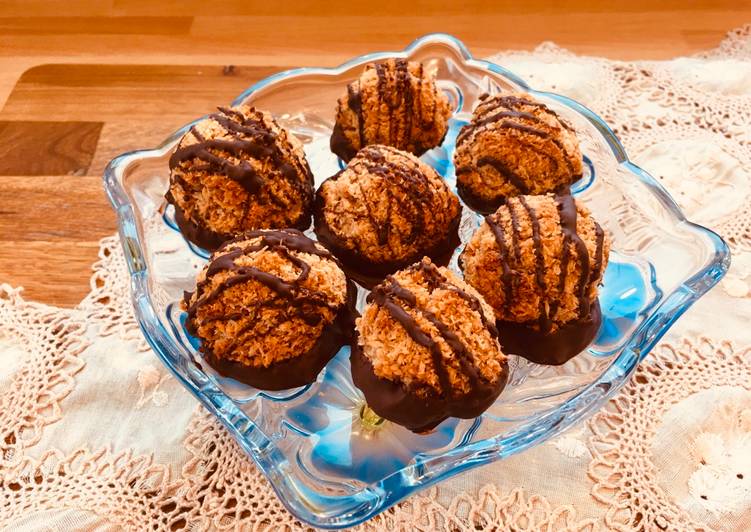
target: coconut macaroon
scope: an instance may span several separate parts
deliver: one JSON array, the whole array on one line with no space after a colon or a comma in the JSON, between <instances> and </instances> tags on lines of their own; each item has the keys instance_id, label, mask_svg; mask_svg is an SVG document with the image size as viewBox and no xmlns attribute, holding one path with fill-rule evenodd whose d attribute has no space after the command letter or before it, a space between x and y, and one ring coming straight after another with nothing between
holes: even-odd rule
<instances>
[{"instance_id":1,"label":"coconut macaroon","mask_svg":"<svg viewBox=\"0 0 751 532\"><path fill-rule=\"evenodd\" d=\"M458 242L457 230L461 214L459 201L435 170L412 155L387 146L374 145L362 149L345 169L324 182L318 189L315 205L315 230L319 240L332 250L353 272L379 278L406 266L426 255L434 259L451 254Z\"/></svg>"},{"instance_id":2,"label":"coconut macaroon","mask_svg":"<svg viewBox=\"0 0 751 532\"><path fill-rule=\"evenodd\" d=\"M200 349L208 363L220 373L261 389L276 390L291 388L313 382L322 368L350 338L354 324L354 286L348 281L333 256L324 248L295 229L252 231L226 243L216 251L198 277L195 292L185 294L183 306L187 313L185 325L188 331L201 341Z\"/></svg>"},{"instance_id":3,"label":"coconut macaroon","mask_svg":"<svg viewBox=\"0 0 751 532\"><path fill-rule=\"evenodd\" d=\"M223 108L199 122L186 133L170 158L170 183L166 198L175 207L176 221L185 237L202 248L214 250L223 242L244 231L262 228L309 227L313 197L313 177L306 160L301 142L279 125L270 114L245 105L232 108Z\"/></svg>"},{"instance_id":4,"label":"coconut macaroon","mask_svg":"<svg viewBox=\"0 0 751 532\"><path fill-rule=\"evenodd\" d=\"M506 198L519 195L555 192L576 182L582 175L582 157L577 136L572 128L551 109L524 93L506 93L490 97L486 96L474 110L471 122L463 127L457 139L454 159L459 193L466 203L474 209L484 213L493 212Z\"/></svg>"},{"instance_id":5,"label":"coconut macaroon","mask_svg":"<svg viewBox=\"0 0 751 532\"><path fill-rule=\"evenodd\" d=\"M589 344L599 328L600 312L597 300L598 288L607 265L610 246L609 237L585 207L568 194L512 197L493 214L488 216L469 241L459 258L465 280L476 289L494 309L502 345L507 353L517 354L539 363L560 364L577 354Z\"/></svg>"},{"instance_id":6,"label":"coconut macaroon","mask_svg":"<svg viewBox=\"0 0 751 532\"><path fill-rule=\"evenodd\" d=\"M441 144L448 128L448 119L451 113L447 96L436 86L434 75L420 63L409 62L404 59L389 59L381 63L367 65L359 78L348 85L346 94L339 98L335 124L330 142L331 150L345 161L350 160L362 147L373 144L384 144L408 151L419 156L426 151Z\"/></svg>"},{"instance_id":7,"label":"coconut macaroon","mask_svg":"<svg viewBox=\"0 0 751 532\"><path fill-rule=\"evenodd\" d=\"M357 322L357 339L353 344L351 359L353 381L363 392L369 406L380 416L418 432L429 430L448 417L472 418L478 416L492 404L505 386L508 376L507 360L498 343L492 309L475 290L446 268L436 266L425 257L422 261L396 273L374 288L368 298L368 305Z\"/></svg>"}]
</instances>

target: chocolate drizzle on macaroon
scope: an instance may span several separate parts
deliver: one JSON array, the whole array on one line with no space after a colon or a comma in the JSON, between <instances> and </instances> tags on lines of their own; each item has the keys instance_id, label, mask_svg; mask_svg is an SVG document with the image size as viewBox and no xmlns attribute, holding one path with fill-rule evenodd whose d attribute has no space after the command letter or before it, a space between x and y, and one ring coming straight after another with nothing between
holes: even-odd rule
<instances>
[{"instance_id":1,"label":"chocolate drizzle on macaroon","mask_svg":"<svg viewBox=\"0 0 751 532\"><path fill-rule=\"evenodd\" d=\"M511 353L518 353L535 362L556 365L564 363L587 347L599 329L601 318L599 303L596 299L593 307L589 299L590 271L590 260L587 246L578 234L576 228L577 212L573 197L569 194L556 194L555 199L563 240L560 261L560 273L557 289L559 297L553 298L549 305L545 298L540 297L539 310L540 316L537 323L537 329L533 330L526 324L499 321L498 325L504 349ZM576 252L576 258L580 275L574 290L577 297L578 316L574 320L564 323L552 332L551 328L560 307L560 296L565 290L572 244ZM532 235L535 253L535 278L542 293L546 293L544 257L541 244L539 222L534 211L522 196L519 200L526 210L532 222L533 231ZM598 257L602 254L602 239L598 238ZM596 225L597 230L601 235L603 230Z\"/></svg>"},{"instance_id":2,"label":"chocolate drizzle on macaroon","mask_svg":"<svg viewBox=\"0 0 751 532\"><path fill-rule=\"evenodd\" d=\"M459 242L458 227L461 216L461 207L457 199L434 170L409 154L387 146L372 145L361 150L345 169L327 180L318 189L314 208L315 232L321 242L334 252L342 261L349 275L365 286L373 286L387 274L411 264L425 255L443 264L447 263Z\"/></svg>"},{"instance_id":3,"label":"chocolate drizzle on macaroon","mask_svg":"<svg viewBox=\"0 0 751 532\"><path fill-rule=\"evenodd\" d=\"M523 195L517 198L522 207L524 208L531 223L532 231L532 238L535 261L535 279L541 294L547 293L547 286L545 280L545 266L540 235L540 223L533 208L527 202ZM552 324L548 315L548 311L545 299L542 295L539 299L539 312L538 327L540 332L544 334L549 332Z\"/></svg>"},{"instance_id":4,"label":"chocolate drizzle on macaroon","mask_svg":"<svg viewBox=\"0 0 751 532\"><path fill-rule=\"evenodd\" d=\"M171 173L170 188L165 197L175 207L178 226L188 239L205 249L212 250L221 242L246 230L264 227L308 227L313 198L313 177L297 140L277 125L270 116L249 107L233 108L220 107L218 111L190 129L171 156L169 162ZM230 189L224 190L214 176L222 176L238 185L241 191L233 195Z\"/></svg>"},{"instance_id":5,"label":"chocolate drizzle on macaroon","mask_svg":"<svg viewBox=\"0 0 751 532\"><path fill-rule=\"evenodd\" d=\"M582 158L573 129L551 109L525 94L510 94L484 98L474 111L472 121L462 128L457 138L455 157L457 184L460 195L471 208L485 214L492 212L510 196L546 193L567 187L582 177Z\"/></svg>"},{"instance_id":6,"label":"chocolate drizzle on macaroon","mask_svg":"<svg viewBox=\"0 0 751 532\"><path fill-rule=\"evenodd\" d=\"M493 241L488 241L481 230L475 233L460 257L460 263L467 281L482 293L495 309L500 340L505 352L520 355L535 362L547 364L562 364L588 346L599 329L601 315L596 296L596 287L601 278L609 243L603 230L585 210L587 220L583 225L588 228L585 238L577 229L579 216L577 204L570 194L561 193L547 196L522 196L510 199L495 213L485 218ZM549 282L549 270L554 266L559 272L556 282ZM523 226L529 239L523 248L519 237ZM501 277L494 279L487 267L494 264ZM560 248L554 247L551 242L560 238ZM588 243L596 249L591 257ZM532 320L522 316L536 316ZM517 211L525 213L522 219ZM521 255L528 256L524 262Z\"/></svg>"},{"instance_id":7,"label":"chocolate drizzle on macaroon","mask_svg":"<svg viewBox=\"0 0 751 532\"><path fill-rule=\"evenodd\" d=\"M419 155L441 143L448 129L447 123L450 112L447 97L438 89L432 76L425 71L421 63L411 63L401 57L367 65L361 76L347 86L347 96L339 99L336 118L330 142L331 150L346 162L352 159L361 148L372 144L388 145Z\"/></svg>"},{"instance_id":8,"label":"chocolate drizzle on macaroon","mask_svg":"<svg viewBox=\"0 0 751 532\"><path fill-rule=\"evenodd\" d=\"M309 286L312 266L298 254L315 255L332 263L328 267L339 269L336 260L327 250L321 248L299 231L287 229L251 231L225 244L217 250L206 267L204 278L198 283L194 293L186 293L184 299L187 315L185 326L189 333L202 340L201 351L211 366L221 373L261 389L274 390L293 388L312 382L323 367L351 337L355 313L354 307L355 289L351 282L346 281L346 291L343 302L335 303L330 294ZM326 321L313 345L305 353L291 353L286 357L267 365L252 362L257 354L247 351L264 337L278 335L284 323L295 319L313 328ZM238 259L248 257L257 252L276 254L298 271L296 279L286 280L260 267L238 263ZM258 299L248 308L233 302L234 313L226 311L228 289L256 281L272 291L271 299ZM218 322L225 326L229 320L241 326L231 329L232 342L222 345L221 350L216 351L217 335L207 335ZM221 274L225 277L219 282L215 282L216 276ZM224 297L223 305L211 306ZM224 340L224 333L218 335L220 342ZM299 333L312 334L312 330Z\"/></svg>"},{"instance_id":9,"label":"chocolate drizzle on macaroon","mask_svg":"<svg viewBox=\"0 0 751 532\"><path fill-rule=\"evenodd\" d=\"M478 297L449 280L439 268L426 259L400 272L397 276L411 275L431 294L436 290L447 290L457 295L468 308L461 312L476 313L489 340L488 345L494 346L495 353L488 355L500 362L498 372L489 379L482 374L471 348L457 334L455 323L451 324L418 303L418 297L394 276L390 276L370 293L367 302L386 312L406 333L412 342L427 349L430 355L430 367L437 377L437 383L432 385L415 379L406 385L404 376L380 377L374 366L371 354L367 354L369 337L354 341L351 357L353 381L364 393L369 406L379 415L417 432L430 430L448 417L472 418L478 416L492 404L505 386L508 374L505 358L496 345L497 331L492 318L487 316ZM452 367L461 377L451 377L446 349L457 363ZM437 333L423 328L416 317L420 317L433 327ZM466 391L457 388L456 378L464 379ZM404 360L404 368L408 368L412 362ZM370 319L373 314L366 314L363 319Z\"/></svg>"},{"instance_id":10,"label":"chocolate drizzle on macaroon","mask_svg":"<svg viewBox=\"0 0 751 532\"><path fill-rule=\"evenodd\" d=\"M589 251L586 244L579 235L577 231L577 210L573 198L570 194L557 194L555 200L558 211L563 239L563 254L561 260L561 271L559 289L559 293L564 290L568 267L568 262L570 254L570 247L573 242L576 253L580 275L575 292L578 298L579 318L586 318L590 311L590 304L588 291L591 275ZM602 237L598 236L596 245L598 249L596 255L601 256ZM558 307L556 300L550 318L555 318ZM602 229L596 224L595 229L598 235L602 235Z\"/></svg>"}]
</instances>

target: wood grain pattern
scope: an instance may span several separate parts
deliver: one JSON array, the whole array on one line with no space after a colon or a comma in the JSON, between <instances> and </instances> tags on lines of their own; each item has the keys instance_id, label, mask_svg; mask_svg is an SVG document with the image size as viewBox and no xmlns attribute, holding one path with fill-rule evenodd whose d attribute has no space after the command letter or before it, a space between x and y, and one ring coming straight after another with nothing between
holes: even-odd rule
<instances>
[{"instance_id":1,"label":"wood grain pattern","mask_svg":"<svg viewBox=\"0 0 751 532\"><path fill-rule=\"evenodd\" d=\"M32 178L25 176L0 176L0 188L4 191L2 209L0 213L0 237L5 242L9 239L21 246L26 241L49 242L92 241L92 231L101 236L113 233L114 226L114 216L105 197L100 176L37 176ZM23 225L16 222L21 216L24 221ZM56 260L51 255L49 260Z\"/></svg>"},{"instance_id":2,"label":"wood grain pattern","mask_svg":"<svg viewBox=\"0 0 751 532\"><path fill-rule=\"evenodd\" d=\"M193 18L181 16L161 17L70 17L38 16L36 17L0 17L0 34L9 35L77 35L91 33L93 27L97 34L110 35L185 35L189 34Z\"/></svg>"},{"instance_id":3,"label":"wood grain pattern","mask_svg":"<svg viewBox=\"0 0 751 532\"><path fill-rule=\"evenodd\" d=\"M103 122L77 122L73 121L61 122L39 121L0 121L0 175L7 176L19 175L34 176L56 174L83 175L87 173L98 142Z\"/></svg>"},{"instance_id":4,"label":"wood grain pattern","mask_svg":"<svg viewBox=\"0 0 751 532\"><path fill-rule=\"evenodd\" d=\"M230 69L225 65L115 65L60 64L35 67L23 73L8 99L0 117L17 120L91 120L93 115L98 120L110 121L125 120L131 123L157 123L162 119L178 119L184 122L191 120L229 102L252 83L277 71L279 67L234 67Z\"/></svg>"},{"instance_id":5,"label":"wood grain pattern","mask_svg":"<svg viewBox=\"0 0 751 532\"><path fill-rule=\"evenodd\" d=\"M440 30L457 35L479 56L510 48L529 49L548 39L576 52L623 59L657 59L692 53L715 46L727 31L751 18L751 3L747 0L598 2L591 0L416 1L384 0L375 3L358 0L271 2L258 0L211 2L200 0L78 0L62 4L57 0L2 0L0 10L0 212L0 282L26 286L26 298L72 307L87 293L91 262L96 260L99 239L115 231L114 216L102 191L100 174L108 161L120 152L155 145L180 125L228 102L249 85L273 72L296 66L332 66L356 55L375 50L401 49L419 35Z\"/></svg>"},{"instance_id":6,"label":"wood grain pattern","mask_svg":"<svg viewBox=\"0 0 751 532\"><path fill-rule=\"evenodd\" d=\"M0 195L2 202L0 209L0 241L3 251L0 255L0 280L25 287L25 297L56 305L75 306L87 292L92 263L97 259L98 239L116 231L115 219L106 199L98 176L1 176L0 181Z\"/></svg>"}]
</instances>

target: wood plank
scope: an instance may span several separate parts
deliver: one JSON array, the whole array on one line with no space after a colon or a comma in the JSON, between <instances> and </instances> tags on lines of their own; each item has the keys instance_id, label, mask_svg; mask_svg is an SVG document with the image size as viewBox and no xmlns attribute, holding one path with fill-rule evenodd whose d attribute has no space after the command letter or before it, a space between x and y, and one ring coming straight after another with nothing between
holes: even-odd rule
<instances>
[{"instance_id":1,"label":"wood plank","mask_svg":"<svg viewBox=\"0 0 751 532\"><path fill-rule=\"evenodd\" d=\"M83 175L87 173L96 148L103 122L61 122L39 121L0 121L0 137L3 141L0 145L0 175L34 176L55 174L64 175Z\"/></svg>"},{"instance_id":2,"label":"wood plank","mask_svg":"<svg viewBox=\"0 0 751 532\"><path fill-rule=\"evenodd\" d=\"M98 240L116 230L115 218L103 191L100 177L107 161L122 152L156 145L183 123L213 109L216 104L228 102L250 84L278 70L274 67L247 67L143 65L41 65L26 72L20 79L1 113L0 118L50 118L80 121L56 122L5 121L0 124L0 149L12 153L37 148L32 157L2 159L7 166L1 173L10 174L13 169L19 174L0 178L0 195L6 199L0 214L0 242L16 252L0 259L0 279L11 284L28 286L27 295L53 304L76 305L87 291L90 266L96 259ZM86 153L87 157L39 158L39 150L66 153ZM85 167L90 177L51 175L68 173L72 166ZM100 119L106 122L81 122L81 118ZM45 269L55 269L54 276L44 275ZM20 174L36 174L33 179L23 178ZM19 265L45 264L40 268ZM40 143L48 142L48 148L38 148Z\"/></svg>"},{"instance_id":3,"label":"wood plank","mask_svg":"<svg viewBox=\"0 0 751 532\"><path fill-rule=\"evenodd\" d=\"M60 0L4 0L0 6L0 15L9 17L38 16L47 16L60 10ZM113 4L112 0L77 0L74 2L67 2L65 6L65 12L67 17L80 16L86 16L107 15L112 14L113 8Z\"/></svg>"},{"instance_id":4,"label":"wood plank","mask_svg":"<svg viewBox=\"0 0 751 532\"><path fill-rule=\"evenodd\" d=\"M188 35L192 22L192 17L179 16L159 17L148 16L96 17L63 17L55 16L25 17L0 17L0 34L9 35L80 35L84 34L93 35Z\"/></svg>"},{"instance_id":5,"label":"wood plank","mask_svg":"<svg viewBox=\"0 0 751 532\"><path fill-rule=\"evenodd\" d=\"M99 177L69 176L1 176L0 181L0 197L4 198L0 211L0 241L5 252L0 254L0 280L15 286L25 286L25 297L54 305L75 306L89 290L88 281L91 274L91 266L97 259L99 239L116 231L115 217L107 202Z\"/></svg>"},{"instance_id":6,"label":"wood plank","mask_svg":"<svg viewBox=\"0 0 751 532\"><path fill-rule=\"evenodd\" d=\"M14 250L14 253L5 253L0 256L0 280L11 285L24 287L23 295L26 299L64 307L73 307L79 304L90 290L89 281L91 274L91 266L98 258L99 241L83 241L71 239L66 241L28 241L3 238L2 243L5 248Z\"/></svg>"},{"instance_id":7,"label":"wood plank","mask_svg":"<svg viewBox=\"0 0 751 532\"><path fill-rule=\"evenodd\" d=\"M186 65L100 65L75 64L71 65L42 65L26 71L16 85L0 114L1 119L62 120L85 120L95 115L98 120L110 121L125 117L130 121L158 122L164 117L177 118L176 126L209 112L219 105L225 105L254 82L279 70L279 67L242 67Z\"/></svg>"},{"instance_id":8,"label":"wood plank","mask_svg":"<svg viewBox=\"0 0 751 532\"><path fill-rule=\"evenodd\" d=\"M437 26L435 17L423 14L394 16L390 15L334 16L329 18L270 16L266 17L196 16L190 34L199 38L205 48L228 47L244 38L248 31L254 35L254 46L261 49L274 48L279 54L299 55L312 51L317 54L344 51L346 57L377 50L399 50L418 36L438 30L449 33L463 40L474 54L481 56L491 54L503 49L528 48L530 40L535 43L550 40L581 53L596 54L606 49L621 51L621 57L657 57L668 49L672 56L687 52L686 32L702 31L714 36L707 46L720 40L728 28L734 25L743 12L751 17L751 7L744 10L709 10L702 13L702 17L675 23L681 12L671 11L624 13L615 18L612 13L568 12L553 16L532 12L516 13L498 12L479 15L467 12L446 17ZM281 40L276 32L263 32L262 27L288 27L286 34Z\"/></svg>"},{"instance_id":9,"label":"wood plank","mask_svg":"<svg viewBox=\"0 0 751 532\"><path fill-rule=\"evenodd\" d=\"M29 241L44 242L97 241L102 237L112 233L116 228L114 214L109 205L102 186L101 176L66 176L0 176L0 190L3 200L0 210L0 241ZM15 256L24 252L23 246L15 250Z\"/></svg>"},{"instance_id":10,"label":"wood plank","mask_svg":"<svg viewBox=\"0 0 751 532\"><path fill-rule=\"evenodd\" d=\"M616 14L634 12L680 11L689 14L714 9L732 10L742 8L746 0L715 0L711 2L704 0L665 0L658 2L651 0L634 0L627 2L605 2L594 0L529 0L522 2L515 0L466 0L460 3L453 0L417 0L409 3L398 0L384 0L377 2L370 2L346 0L329 0L324 3L317 0L299 0L282 4L260 0L209 2L202 0L162 0L158 2L151 0L76 0L65 5L65 16L189 16L197 15L214 16L260 16L284 12L294 16L314 16L325 17L338 14L365 15L400 14L407 15L429 14L438 20L442 17L471 13L479 15L496 12L515 13L543 13L551 16L561 13L584 12L604 12ZM55 14L60 5L59 0L4 0L0 9L0 15L11 17L43 17Z\"/></svg>"},{"instance_id":11,"label":"wood plank","mask_svg":"<svg viewBox=\"0 0 751 532\"><path fill-rule=\"evenodd\" d=\"M184 125L185 121L182 117L175 117L165 116L163 120L156 122L129 122L121 120L106 123L102 130L96 150L87 174L94 176L102 176L105 167L111 159L125 152L134 150L155 148L165 139L180 127Z\"/></svg>"},{"instance_id":12,"label":"wood plank","mask_svg":"<svg viewBox=\"0 0 751 532\"><path fill-rule=\"evenodd\" d=\"M78 35L50 34L41 39L35 35L0 33L0 57L49 55L62 56L142 56L145 52L155 57L249 54L268 64L306 65L315 64L331 65L353 55L375 50L400 49L419 35L435 31L450 32L464 40L475 54L486 55L507 48L529 48L544 40L552 40L576 52L622 58L663 58L697 51L697 46L710 46L717 43L728 30L751 17L751 7L748 2L741 2L734 8L713 7L709 2L699 14L688 14L683 9L625 12L589 11L582 9L550 14L542 8L538 11L507 12L502 9L476 14L470 10L448 15L433 15L430 10L406 15L400 13L362 14L356 9L339 12L322 12L319 16L265 15L236 16L196 15L188 34L144 34L135 39L125 39L118 35L82 34ZM696 41L696 32L705 32L706 37Z\"/></svg>"}]
</instances>

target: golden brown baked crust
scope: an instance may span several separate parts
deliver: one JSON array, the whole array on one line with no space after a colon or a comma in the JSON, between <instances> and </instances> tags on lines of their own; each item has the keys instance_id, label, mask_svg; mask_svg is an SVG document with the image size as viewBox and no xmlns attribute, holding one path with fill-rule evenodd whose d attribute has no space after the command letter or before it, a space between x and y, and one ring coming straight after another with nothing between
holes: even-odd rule
<instances>
[{"instance_id":1,"label":"golden brown baked crust","mask_svg":"<svg viewBox=\"0 0 751 532\"><path fill-rule=\"evenodd\" d=\"M469 393L472 381L462 363L462 358L475 369L480 378L489 383L495 383L504 376L506 369L506 357L502 352L495 334L492 309L475 290L448 269L436 267L428 258L389 277L375 289L371 302L357 321L358 342L377 376L402 384L417 393L434 393L451 396ZM431 348L414 340L415 331L426 335L438 345L452 390L442 390L438 370L433 362ZM379 292L388 292L387 297L414 321L415 330L410 330L379 298ZM440 324L456 337L465 353L458 352L447 341L447 333L435 325ZM406 291L414 296L401 297Z\"/></svg>"},{"instance_id":2,"label":"golden brown baked crust","mask_svg":"<svg viewBox=\"0 0 751 532\"><path fill-rule=\"evenodd\" d=\"M542 322L549 321L549 331L555 331L560 325L583 317L584 312L597 297L598 287L607 264L610 247L610 237L597 223L587 208L569 196L548 194L547 195L512 197L481 225L467 244L459 259L465 280L476 289L494 309L498 320L529 324L538 329Z\"/></svg>"},{"instance_id":3,"label":"golden brown baked crust","mask_svg":"<svg viewBox=\"0 0 751 532\"><path fill-rule=\"evenodd\" d=\"M267 368L274 364L305 354L313 348L327 325L331 324L345 304L347 296L347 280L332 256L322 246L291 230L252 232L249 237L231 241L217 251L198 276L196 292L187 296L184 305L189 314L185 325L193 335L201 339L203 353L209 353L217 359L238 362L247 367Z\"/></svg>"},{"instance_id":4,"label":"golden brown baked crust","mask_svg":"<svg viewBox=\"0 0 751 532\"><path fill-rule=\"evenodd\" d=\"M317 192L316 213L316 230L322 241L327 242L327 238L320 230L323 224L337 245L351 251L365 261L377 264L407 262L407 264L419 259L438 243L446 241L455 230L461 213L459 201L435 170L410 154L388 146L373 145L362 149L343 171L323 183Z\"/></svg>"},{"instance_id":5,"label":"golden brown baked crust","mask_svg":"<svg viewBox=\"0 0 751 532\"><path fill-rule=\"evenodd\" d=\"M181 140L170 160L171 176L167 199L175 206L183 233L192 241L209 249L214 249L223 241L245 231L260 228L307 227L309 223L313 197L313 179L300 141L279 126L270 114L248 106L240 106L232 109L223 108L196 124Z\"/></svg>"},{"instance_id":6,"label":"golden brown baked crust","mask_svg":"<svg viewBox=\"0 0 751 532\"><path fill-rule=\"evenodd\" d=\"M372 144L389 145L419 155L441 143L446 133L451 112L448 99L436 86L434 76L421 63L409 62L403 59L389 59L381 63L369 64L358 79L349 84L346 94L339 98L336 115L336 121L331 140L331 150L347 162L363 147Z\"/></svg>"},{"instance_id":7,"label":"golden brown baked crust","mask_svg":"<svg viewBox=\"0 0 751 532\"><path fill-rule=\"evenodd\" d=\"M569 125L543 104L524 93L512 93L487 97L475 108L471 122L463 128L457 139L454 159L459 190L468 203L479 206L478 210L492 211L507 197L525 194L541 194L555 191L573 183L582 176L582 157L576 135Z\"/></svg>"}]
</instances>

